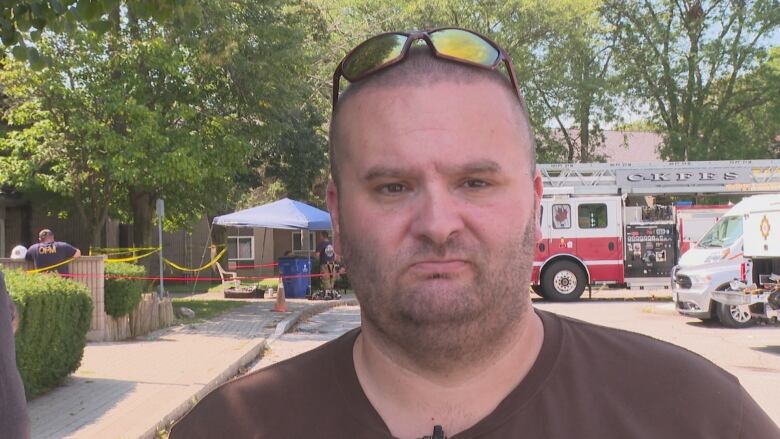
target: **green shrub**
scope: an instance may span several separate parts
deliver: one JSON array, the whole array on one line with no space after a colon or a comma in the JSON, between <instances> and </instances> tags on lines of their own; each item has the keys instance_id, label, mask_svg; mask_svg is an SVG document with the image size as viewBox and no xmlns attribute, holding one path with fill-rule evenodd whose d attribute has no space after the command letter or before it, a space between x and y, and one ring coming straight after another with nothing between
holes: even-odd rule
<instances>
[{"instance_id":1,"label":"green shrub","mask_svg":"<svg viewBox=\"0 0 780 439\"><path fill-rule=\"evenodd\" d=\"M20 328L16 335L16 351L17 363L24 385L27 396L29 398L57 385L80 365L91 320L93 306L91 296L87 287L78 282L63 278L55 274L29 274L15 270L5 271L7 287L16 305L21 321Z\"/></svg>"},{"instance_id":2,"label":"green shrub","mask_svg":"<svg viewBox=\"0 0 780 439\"><path fill-rule=\"evenodd\" d=\"M146 280L136 279L112 278L111 276L143 277L145 273L144 267L137 265L126 263L111 263L105 265L105 312L114 317L119 317L127 315L137 306L141 299L142 294L146 284Z\"/></svg>"}]
</instances>

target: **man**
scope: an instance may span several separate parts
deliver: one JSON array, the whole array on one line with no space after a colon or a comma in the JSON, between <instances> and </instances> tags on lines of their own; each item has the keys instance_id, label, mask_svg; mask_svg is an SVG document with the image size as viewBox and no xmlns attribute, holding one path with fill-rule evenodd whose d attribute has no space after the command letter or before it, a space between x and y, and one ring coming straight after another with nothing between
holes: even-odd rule
<instances>
[{"instance_id":1,"label":"man","mask_svg":"<svg viewBox=\"0 0 780 439\"><path fill-rule=\"evenodd\" d=\"M325 298L336 298L336 293L334 290L334 286L336 271L335 262L336 254L327 232L323 231L320 234L320 241L317 246L316 251L316 256L318 257L320 265L320 271Z\"/></svg>"},{"instance_id":2,"label":"man","mask_svg":"<svg viewBox=\"0 0 780 439\"><path fill-rule=\"evenodd\" d=\"M14 334L17 328L19 319L16 313L15 305L6 290L3 273L0 271L0 438L26 438L30 436L30 427L23 385L16 364Z\"/></svg>"},{"instance_id":3,"label":"man","mask_svg":"<svg viewBox=\"0 0 780 439\"><path fill-rule=\"evenodd\" d=\"M731 376L704 359L677 347L635 334L595 326L533 309L528 292L535 240L541 236L537 223L543 181L535 168L533 132L508 59L495 43L468 31L449 29L415 34L383 34L362 43L339 64L334 83L334 113L331 123L331 174L326 196L334 225L334 247L348 265L350 278L361 307L362 327L310 352L236 380L211 393L171 430L173 438L184 437L453 438L717 438L780 437L780 431ZM342 96L337 93L341 74L352 83ZM429 46L410 49L411 43L421 38ZM511 83L496 67L504 61Z\"/></svg>"},{"instance_id":4,"label":"man","mask_svg":"<svg viewBox=\"0 0 780 439\"><path fill-rule=\"evenodd\" d=\"M35 269L43 269L51 267L51 271L56 269L60 274L66 275L69 274L69 264L65 262L80 257L81 253L79 249L65 242L55 241L54 233L49 229L44 229L39 232L39 242L31 246L27 251L26 256L26 260L33 262ZM44 271L50 271L49 269Z\"/></svg>"}]
</instances>

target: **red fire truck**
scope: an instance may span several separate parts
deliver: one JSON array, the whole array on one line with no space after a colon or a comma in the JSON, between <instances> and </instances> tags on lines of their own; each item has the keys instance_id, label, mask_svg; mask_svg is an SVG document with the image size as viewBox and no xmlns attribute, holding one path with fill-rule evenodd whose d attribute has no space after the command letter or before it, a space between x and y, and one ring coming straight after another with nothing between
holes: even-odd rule
<instances>
[{"instance_id":1,"label":"red fire truck","mask_svg":"<svg viewBox=\"0 0 780 439\"><path fill-rule=\"evenodd\" d=\"M540 219L543 239L536 244L531 286L538 295L553 301L576 301L591 285L622 285L634 288L669 288L671 271L681 253L693 243L727 210L729 206L688 206L698 195L744 195L780 191L780 160L675 162L644 164L553 164L539 165L545 188ZM658 206L653 202L657 196L674 196L688 201L681 205Z\"/></svg>"}]
</instances>

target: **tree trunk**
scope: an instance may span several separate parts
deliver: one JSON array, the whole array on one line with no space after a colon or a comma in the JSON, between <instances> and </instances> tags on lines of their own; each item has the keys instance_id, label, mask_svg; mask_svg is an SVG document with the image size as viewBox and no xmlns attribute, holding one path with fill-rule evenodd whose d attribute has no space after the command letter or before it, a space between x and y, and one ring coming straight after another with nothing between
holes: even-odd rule
<instances>
[{"instance_id":1,"label":"tree trunk","mask_svg":"<svg viewBox=\"0 0 780 439\"><path fill-rule=\"evenodd\" d=\"M132 241L134 247L149 247L151 243L152 218L154 210L154 204L155 200L153 194L147 191L132 188L130 190L129 197L132 210L133 224L133 234Z\"/></svg>"},{"instance_id":2,"label":"tree trunk","mask_svg":"<svg viewBox=\"0 0 780 439\"><path fill-rule=\"evenodd\" d=\"M590 118L590 104L589 100L587 100L581 104L582 106L580 113L579 127L580 131L579 133L580 141L580 163L587 163L590 159L590 134L589 130Z\"/></svg>"}]
</instances>

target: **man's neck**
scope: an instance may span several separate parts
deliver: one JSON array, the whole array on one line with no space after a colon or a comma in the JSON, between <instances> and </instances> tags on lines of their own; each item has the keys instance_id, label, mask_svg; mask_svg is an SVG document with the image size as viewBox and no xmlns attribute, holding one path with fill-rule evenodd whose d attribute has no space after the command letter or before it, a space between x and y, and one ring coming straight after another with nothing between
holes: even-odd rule
<instances>
[{"instance_id":1,"label":"man's neck","mask_svg":"<svg viewBox=\"0 0 780 439\"><path fill-rule=\"evenodd\" d=\"M456 367L443 371L429 370L418 365L413 359L403 358L396 349L385 349L376 332L365 325L353 348L353 359L357 376L365 394L395 437L406 438L417 438L431 434L434 425L442 425L447 436L451 436L472 426L491 413L497 406L525 377L535 362L543 342L544 332L541 320L529 305L525 314L507 334L507 340L501 344L498 352L479 361L464 361Z\"/></svg>"}]
</instances>

